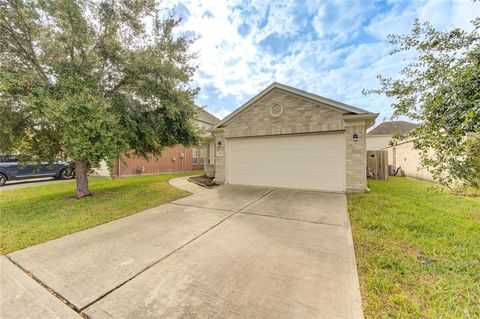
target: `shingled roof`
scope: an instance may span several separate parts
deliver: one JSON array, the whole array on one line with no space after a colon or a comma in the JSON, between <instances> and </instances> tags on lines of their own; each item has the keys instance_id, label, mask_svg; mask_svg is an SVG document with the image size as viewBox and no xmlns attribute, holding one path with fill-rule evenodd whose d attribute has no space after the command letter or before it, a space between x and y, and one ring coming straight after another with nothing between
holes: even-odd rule
<instances>
[{"instance_id":1,"label":"shingled roof","mask_svg":"<svg viewBox=\"0 0 480 319\"><path fill-rule=\"evenodd\" d=\"M367 135L392 135L395 133L407 133L417 127L417 124L404 121L388 121L380 124L369 132Z\"/></svg>"},{"instance_id":2,"label":"shingled roof","mask_svg":"<svg viewBox=\"0 0 480 319\"><path fill-rule=\"evenodd\" d=\"M208 112L203 108L197 107L197 114L196 119L203 122L209 123L214 125L221 121L219 119L210 113Z\"/></svg>"}]
</instances>

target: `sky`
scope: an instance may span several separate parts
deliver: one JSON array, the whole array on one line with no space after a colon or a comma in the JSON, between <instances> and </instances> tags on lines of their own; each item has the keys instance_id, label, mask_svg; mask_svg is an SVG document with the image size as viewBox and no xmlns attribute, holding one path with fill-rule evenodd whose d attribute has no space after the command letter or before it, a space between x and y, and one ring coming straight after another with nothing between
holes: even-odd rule
<instances>
[{"instance_id":1,"label":"sky","mask_svg":"<svg viewBox=\"0 0 480 319\"><path fill-rule=\"evenodd\" d=\"M428 20L438 29L443 30L457 26L468 30L472 29L470 21L480 14L480 4L467 0L448 1L444 0L379 1L259 0L196 0L172 0L166 3L184 17L179 32L194 32L198 38L191 49L199 55L195 62L199 66L193 83L200 87L201 91L196 100L197 104L218 117L223 118L275 81L380 114L376 124L392 116L391 99L376 95L363 96L362 89L378 88L377 74L394 78L413 55L390 55L391 47L387 38L387 34L408 34L415 19Z\"/></svg>"}]
</instances>

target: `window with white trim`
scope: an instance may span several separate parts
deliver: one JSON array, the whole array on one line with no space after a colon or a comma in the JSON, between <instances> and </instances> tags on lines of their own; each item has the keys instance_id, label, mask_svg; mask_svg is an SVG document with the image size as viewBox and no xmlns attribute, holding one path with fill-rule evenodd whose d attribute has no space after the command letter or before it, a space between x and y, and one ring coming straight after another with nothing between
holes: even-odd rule
<instances>
[{"instance_id":1,"label":"window with white trim","mask_svg":"<svg viewBox=\"0 0 480 319\"><path fill-rule=\"evenodd\" d=\"M198 148L196 145L194 148L193 146L192 155L192 163L193 165L197 165L198 163Z\"/></svg>"},{"instance_id":2,"label":"window with white trim","mask_svg":"<svg viewBox=\"0 0 480 319\"><path fill-rule=\"evenodd\" d=\"M200 149L200 164L204 164L205 154L205 146L202 146Z\"/></svg>"}]
</instances>

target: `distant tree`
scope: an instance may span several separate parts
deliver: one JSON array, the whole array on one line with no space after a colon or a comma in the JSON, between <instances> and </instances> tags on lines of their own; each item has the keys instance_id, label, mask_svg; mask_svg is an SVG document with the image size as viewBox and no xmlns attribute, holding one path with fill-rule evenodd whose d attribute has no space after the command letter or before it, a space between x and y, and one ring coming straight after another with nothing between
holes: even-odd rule
<instances>
[{"instance_id":1,"label":"distant tree","mask_svg":"<svg viewBox=\"0 0 480 319\"><path fill-rule=\"evenodd\" d=\"M407 65L396 79L379 77L381 88L376 90L364 90L364 94L376 93L396 98L396 102L392 104L394 111L394 117L405 116L421 124L407 136L413 139L414 148L421 154L422 163L432 174L435 179L445 185L450 186L456 181L462 181L464 185L476 188L480 188L480 17L472 21L474 29L470 33L457 28L444 32L437 31L430 23L415 22L411 35L390 35L389 40L395 48L392 54L413 50L418 54L415 61Z\"/></svg>"},{"instance_id":2,"label":"distant tree","mask_svg":"<svg viewBox=\"0 0 480 319\"><path fill-rule=\"evenodd\" d=\"M112 170L113 160L130 150L141 156L159 155L164 147L180 143L188 146L199 141L192 119L195 113L194 102L198 89L189 85L196 68L191 62L194 55L188 52L193 39L187 35L175 34L174 30L181 20L172 12L161 11L154 0L135 1L123 0L111 1L62 0L44 1L0 0L0 151L35 155L38 159L52 161L57 158L73 160L75 164L78 198L89 195L87 170L105 160Z\"/></svg>"}]
</instances>

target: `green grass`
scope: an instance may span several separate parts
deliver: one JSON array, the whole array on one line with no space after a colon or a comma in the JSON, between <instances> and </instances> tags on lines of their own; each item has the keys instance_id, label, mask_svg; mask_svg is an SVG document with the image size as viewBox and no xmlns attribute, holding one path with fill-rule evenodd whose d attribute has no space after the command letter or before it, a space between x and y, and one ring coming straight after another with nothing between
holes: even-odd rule
<instances>
[{"instance_id":1,"label":"green grass","mask_svg":"<svg viewBox=\"0 0 480 319\"><path fill-rule=\"evenodd\" d=\"M200 173L198 171L181 173L112 179L108 178L90 178L89 185L93 196L88 197L78 200L73 197L75 193L75 181L53 183L47 185L8 190L1 190L0 195L0 237L0 254L4 254L69 234L136 213L149 208L186 196L188 192L178 189L168 184L168 180L175 177L196 174Z\"/></svg>"},{"instance_id":2,"label":"green grass","mask_svg":"<svg viewBox=\"0 0 480 319\"><path fill-rule=\"evenodd\" d=\"M370 181L371 193L349 195L348 200L365 314L367 318L480 318L480 198L452 195L445 190L428 183L395 176L387 181Z\"/></svg>"}]
</instances>

